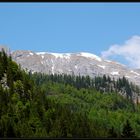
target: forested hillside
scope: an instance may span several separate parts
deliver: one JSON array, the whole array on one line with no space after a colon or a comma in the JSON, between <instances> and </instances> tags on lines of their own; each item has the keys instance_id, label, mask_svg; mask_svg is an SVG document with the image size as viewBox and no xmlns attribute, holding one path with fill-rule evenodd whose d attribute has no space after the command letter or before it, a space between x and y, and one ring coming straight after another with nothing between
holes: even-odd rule
<instances>
[{"instance_id":1,"label":"forested hillside","mask_svg":"<svg viewBox=\"0 0 140 140\"><path fill-rule=\"evenodd\" d=\"M57 83L61 83L65 85L69 85L78 89L84 88L87 89L95 89L101 93L107 93L114 92L118 93L123 96L132 101L133 103L134 101L134 96L135 98L138 97L140 94L140 89L136 84L135 86L132 82L130 83L125 77L117 79L118 80L111 79L109 76L103 75L103 77L99 77L91 78L88 76L78 76L62 74L52 74L48 75L40 73L34 73L33 76L30 72L30 74L34 80L37 86L38 85L43 85L49 82Z\"/></svg>"},{"instance_id":2,"label":"forested hillside","mask_svg":"<svg viewBox=\"0 0 140 140\"><path fill-rule=\"evenodd\" d=\"M134 104L133 98L133 94L139 94L140 91L138 87L133 84L128 82L124 77L116 81L105 76L101 77L96 77L92 79L89 76L85 77L81 76L59 75L48 75L37 73L34 74L28 73L21 69L16 63L12 61L11 57L7 56L3 50L0 54L0 137L13 137L24 138L28 137L57 138L67 137L80 138L115 138L140 137L140 106L138 102Z\"/></svg>"}]
</instances>

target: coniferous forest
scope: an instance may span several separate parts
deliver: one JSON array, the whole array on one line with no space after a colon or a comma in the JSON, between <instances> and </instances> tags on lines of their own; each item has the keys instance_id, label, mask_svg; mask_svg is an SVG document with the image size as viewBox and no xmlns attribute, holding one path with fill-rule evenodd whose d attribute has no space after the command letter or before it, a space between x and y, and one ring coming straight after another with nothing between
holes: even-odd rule
<instances>
[{"instance_id":1,"label":"coniferous forest","mask_svg":"<svg viewBox=\"0 0 140 140\"><path fill-rule=\"evenodd\" d=\"M0 138L70 138L140 138L140 106L138 102L136 103L133 102L132 96L134 92L138 94L140 93L139 87L131 83L124 77L117 80L112 79L108 76L105 75L101 77L90 78L89 76L79 76L60 74L49 75L45 74L27 72L14 62L11 57L7 55L3 50L0 54ZM119 94L123 92L123 96Z\"/></svg>"}]
</instances>

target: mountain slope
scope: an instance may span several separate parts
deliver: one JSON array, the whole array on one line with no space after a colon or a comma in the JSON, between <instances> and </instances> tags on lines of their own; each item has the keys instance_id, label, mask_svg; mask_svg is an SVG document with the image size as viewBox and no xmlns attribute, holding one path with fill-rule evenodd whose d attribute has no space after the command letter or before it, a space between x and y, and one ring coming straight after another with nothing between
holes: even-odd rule
<instances>
[{"instance_id":1,"label":"mountain slope","mask_svg":"<svg viewBox=\"0 0 140 140\"><path fill-rule=\"evenodd\" d=\"M138 85L140 85L140 71L138 70L134 70L127 68L128 67L117 62L108 60L105 60L93 54L85 52L75 53L56 53L42 52L24 51L16 50L18 51L14 51L11 53L13 60L14 60L24 68L29 70L32 72L39 72L49 74L55 74L53 73L59 74L63 74L61 73L67 74L82 75L84 76L89 75L90 77L101 76L105 74L115 78L116 79L120 77L122 78L124 76L130 81Z\"/></svg>"}]
</instances>

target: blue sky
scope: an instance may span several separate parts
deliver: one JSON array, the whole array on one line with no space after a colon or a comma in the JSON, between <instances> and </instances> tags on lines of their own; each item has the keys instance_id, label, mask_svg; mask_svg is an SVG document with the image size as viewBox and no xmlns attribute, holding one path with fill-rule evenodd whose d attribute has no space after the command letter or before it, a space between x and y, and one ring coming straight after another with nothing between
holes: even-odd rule
<instances>
[{"instance_id":1,"label":"blue sky","mask_svg":"<svg viewBox=\"0 0 140 140\"><path fill-rule=\"evenodd\" d=\"M129 40L135 36L140 37L140 3L0 3L0 45L6 45L12 49L10 50L30 50L37 51L60 52L84 52L82 51L93 53L100 56L104 54L103 51L109 52L109 50L114 44L121 45L117 48L124 47L125 41ZM130 64L131 65L129 60L122 53L118 54L116 51L113 55L109 53L103 57L105 57L114 59L126 64ZM138 65L133 67L139 67Z\"/></svg>"}]
</instances>

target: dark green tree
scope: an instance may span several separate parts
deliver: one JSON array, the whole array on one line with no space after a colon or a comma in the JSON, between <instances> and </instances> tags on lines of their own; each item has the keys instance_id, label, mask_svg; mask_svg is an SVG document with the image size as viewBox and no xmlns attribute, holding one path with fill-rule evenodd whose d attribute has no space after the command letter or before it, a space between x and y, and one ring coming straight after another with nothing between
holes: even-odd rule
<instances>
[{"instance_id":1,"label":"dark green tree","mask_svg":"<svg viewBox=\"0 0 140 140\"><path fill-rule=\"evenodd\" d=\"M136 137L135 133L133 129L130 124L129 120L126 120L126 122L123 127L123 131L122 132L121 137L126 138L132 138Z\"/></svg>"},{"instance_id":2,"label":"dark green tree","mask_svg":"<svg viewBox=\"0 0 140 140\"><path fill-rule=\"evenodd\" d=\"M111 138L116 138L117 137L117 133L115 131L113 125L110 130L109 128L108 136L109 135L108 137Z\"/></svg>"}]
</instances>

